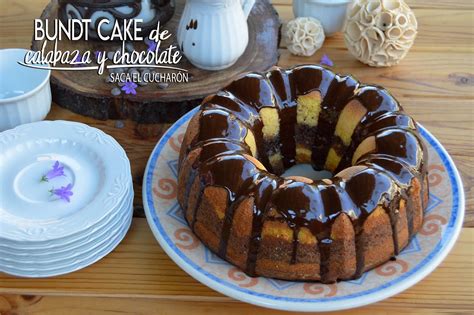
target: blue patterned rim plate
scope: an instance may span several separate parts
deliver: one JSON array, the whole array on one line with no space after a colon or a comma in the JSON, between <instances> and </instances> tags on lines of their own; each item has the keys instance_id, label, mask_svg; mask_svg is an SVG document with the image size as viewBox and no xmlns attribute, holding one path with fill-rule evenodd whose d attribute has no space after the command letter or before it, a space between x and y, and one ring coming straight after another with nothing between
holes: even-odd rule
<instances>
[{"instance_id":1,"label":"blue patterned rim plate","mask_svg":"<svg viewBox=\"0 0 474 315\"><path fill-rule=\"evenodd\" d=\"M441 263L453 246L461 230L464 214L464 193L460 176L451 158L435 137L420 125L420 131L429 151L429 168L430 200L425 215L423 227L397 258L364 274L360 279L327 285L318 283L292 282L265 278L251 278L235 267L219 258L207 249L190 230L176 199L177 191L177 166L180 146L188 123L197 108L182 117L166 132L153 151L146 167L143 185L143 198L147 219L155 237L168 255L185 271L200 282L217 291L230 297L253 304L269 308L292 311L332 311L358 307L379 301L401 292L423 279Z\"/></svg>"}]
</instances>

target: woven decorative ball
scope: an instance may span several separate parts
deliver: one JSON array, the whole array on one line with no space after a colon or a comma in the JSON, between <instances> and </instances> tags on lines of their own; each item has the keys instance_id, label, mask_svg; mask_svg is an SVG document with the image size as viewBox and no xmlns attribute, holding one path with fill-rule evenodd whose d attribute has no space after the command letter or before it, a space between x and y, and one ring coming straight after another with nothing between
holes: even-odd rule
<instances>
[{"instance_id":1,"label":"woven decorative ball","mask_svg":"<svg viewBox=\"0 0 474 315\"><path fill-rule=\"evenodd\" d=\"M398 64L406 55L413 44L417 33L417 21L413 12L407 4L402 0L356 0L348 10L347 19L344 30L344 38L347 46L352 55L362 62L371 66L380 67L392 66Z\"/></svg>"},{"instance_id":2,"label":"woven decorative ball","mask_svg":"<svg viewBox=\"0 0 474 315\"><path fill-rule=\"evenodd\" d=\"M288 22L283 30L283 36L287 46L287 48L292 54L302 56L311 56L322 46L325 39L325 36L323 28L321 24L317 19L309 17L299 17Z\"/></svg>"}]
</instances>

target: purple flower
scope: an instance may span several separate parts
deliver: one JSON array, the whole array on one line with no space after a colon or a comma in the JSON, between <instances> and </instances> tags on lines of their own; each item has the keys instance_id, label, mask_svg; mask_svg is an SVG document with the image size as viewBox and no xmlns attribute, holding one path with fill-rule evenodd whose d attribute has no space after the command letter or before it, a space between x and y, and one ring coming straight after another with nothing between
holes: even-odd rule
<instances>
[{"instance_id":1,"label":"purple flower","mask_svg":"<svg viewBox=\"0 0 474 315\"><path fill-rule=\"evenodd\" d=\"M76 66L83 66L84 63L82 55L79 52L76 57L73 61L73 65Z\"/></svg>"},{"instance_id":2,"label":"purple flower","mask_svg":"<svg viewBox=\"0 0 474 315\"><path fill-rule=\"evenodd\" d=\"M155 40L150 40L149 38L145 38L145 42L147 45L148 46L147 51L149 52L153 52L155 51L157 46L157 42L153 41Z\"/></svg>"},{"instance_id":3,"label":"purple flower","mask_svg":"<svg viewBox=\"0 0 474 315\"><path fill-rule=\"evenodd\" d=\"M52 179L61 176L65 176L64 171L64 166L61 166L59 162L60 161L56 161L51 170L46 173L46 175L42 176L41 181L47 182Z\"/></svg>"},{"instance_id":4,"label":"purple flower","mask_svg":"<svg viewBox=\"0 0 474 315\"><path fill-rule=\"evenodd\" d=\"M72 190L71 192L72 186L72 184L68 184L67 186L62 186L62 187L58 189L54 189L54 187L50 192L54 195L58 196L59 198L68 202L70 202L70 198L73 194Z\"/></svg>"},{"instance_id":5,"label":"purple flower","mask_svg":"<svg viewBox=\"0 0 474 315\"><path fill-rule=\"evenodd\" d=\"M325 54L324 54L321 59L320 62L321 65L331 66L330 67L334 66L334 64L332 60Z\"/></svg>"},{"instance_id":6,"label":"purple flower","mask_svg":"<svg viewBox=\"0 0 474 315\"><path fill-rule=\"evenodd\" d=\"M133 82L127 81L121 89L123 91L127 94L131 94L136 95L136 92L137 84L136 84Z\"/></svg>"},{"instance_id":7,"label":"purple flower","mask_svg":"<svg viewBox=\"0 0 474 315\"><path fill-rule=\"evenodd\" d=\"M103 53L104 52L99 51L95 51L94 54L97 61L99 58L100 58Z\"/></svg>"}]
</instances>

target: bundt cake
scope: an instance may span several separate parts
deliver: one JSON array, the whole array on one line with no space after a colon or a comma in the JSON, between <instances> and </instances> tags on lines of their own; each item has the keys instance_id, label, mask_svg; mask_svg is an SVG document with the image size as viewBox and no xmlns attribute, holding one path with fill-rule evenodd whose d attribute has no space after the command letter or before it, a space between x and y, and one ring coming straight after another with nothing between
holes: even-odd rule
<instances>
[{"instance_id":1,"label":"bundt cake","mask_svg":"<svg viewBox=\"0 0 474 315\"><path fill-rule=\"evenodd\" d=\"M364 272L391 259L403 249L422 225L423 212L428 200L427 153L413 119L404 113L398 102L384 88L361 84L352 77L338 75L321 66L303 65L287 70L276 68L264 74L251 73L204 100L199 110L190 122L185 135L179 158L178 199L188 224L197 236L218 256L239 267L251 276L261 276L290 280L308 280L329 283L339 280L358 278ZM298 163L308 163L318 170L327 170L335 174L331 179L314 180L304 177L280 177L285 170Z\"/></svg>"}]
</instances>

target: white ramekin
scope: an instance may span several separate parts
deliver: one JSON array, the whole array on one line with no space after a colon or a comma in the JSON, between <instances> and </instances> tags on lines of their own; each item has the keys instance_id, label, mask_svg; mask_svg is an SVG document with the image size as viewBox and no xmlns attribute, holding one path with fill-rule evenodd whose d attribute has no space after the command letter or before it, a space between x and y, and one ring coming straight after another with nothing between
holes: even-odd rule
<instances>
[{"instance_id":1,"label":"white ramekin","mask_svg":"<svg viewBox=\"0 0 474 315\"><path fill-rule=\"evenodd\" d=\"M295 17L313 17L320 21L323 27L326 36L330 36L337 32L341 31L344 25L347 7L354 0L293 0L293 10Z\"/></svg>"},{"instance_id":2,"label":"white ramekin","mask_svg":"<svg viewBox=\"0 0 474 315\"><path fill-rule=\"evenodd\" d=\"M28 50L24 49L4 49L0 51L0 132L22 124L43 120L49 112L51 107L51 90L49 81L51 72L50 70L34 69L23 66L17 63L23 61L24 57Z\"/></svg>"}]
</instances>

